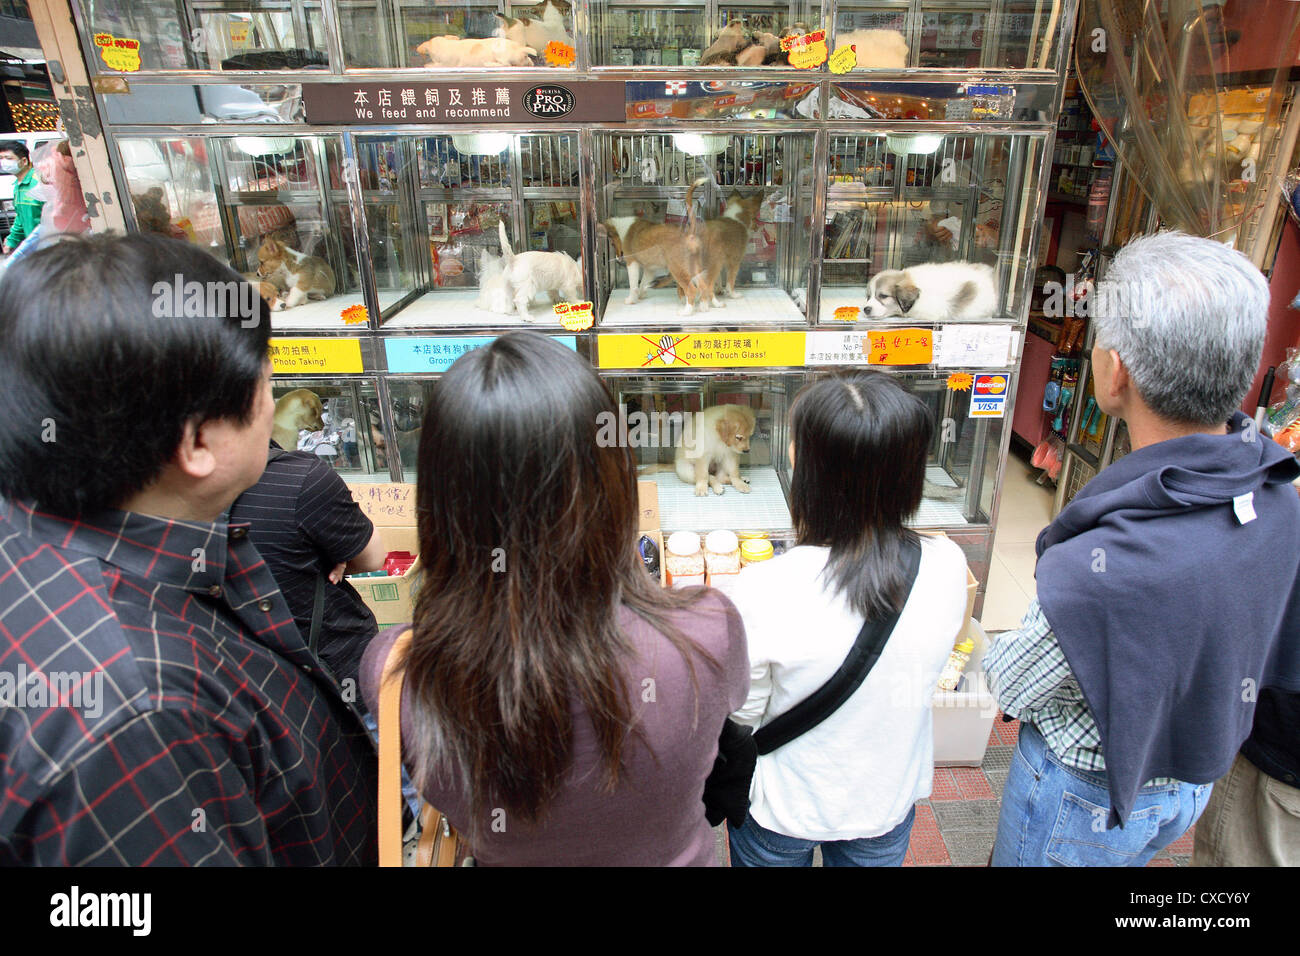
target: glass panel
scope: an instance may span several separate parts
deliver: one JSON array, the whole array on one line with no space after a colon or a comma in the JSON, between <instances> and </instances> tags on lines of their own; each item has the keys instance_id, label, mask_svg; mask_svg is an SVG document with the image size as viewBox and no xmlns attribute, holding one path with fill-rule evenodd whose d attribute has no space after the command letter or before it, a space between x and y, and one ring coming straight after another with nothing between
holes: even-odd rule
<instances>
[{"instance_id":1,"label":"glass panel","mask_svg":"<svg viewBox=\"0 0 1300 956\"><path fill-rule=\"evenodd\" d=\"M535 294L523 297L528 320L555 324L551 295L579 302L584 296L581 263L577 135L573 133L524 134L494 132L423 136L359 136L358 157L383 322L396 327L475 326L520 323L518 300L527 282ZM529 251L557 254L545 259L530 259L507 277L502 254L503 227L512 258Z\"/></svg>"},{"instance_id":2,"label":"glass panel","mask_svg":"<svg viewBox=\"0 0 1300 956\"><path fill-rule=\"evenodd\" d=\"M273 395L277 403L276 427L272 437L284 448L310 451L327 460L340 475L349 481L362 480L387 481L388 475L375 381L368 379L298 379L277 377L272 381ZM319 401L320 411L318 415L315 403L301 395L287 396L305 389Z\"/></svg>"},{"instance_id":3,"label":"glass panel","mask_svg":"<svg viewBox=\"0 0 1300 956\"><path fill-rule=\"evenodd\" d=\"M687 530L704 532L720 528L785 532L791 528L787 494L789 477L787 421L789 402L807 378L802 371L782 374L729 374L715 378L664 375L610 376L606 379L628 423L627 440L633 443L641 478L657 483L661 527L664 531ZM750 450L741 456L740 473L751 489L745 494L726 484L722 495L695 496L694 480L682 480L674 470L675 449L690 416L719 405L741 405L753 410L756 425L750 437ZM632 417L639 412L645 420Z\"/></svg>"},{"instance_id":4,"label":"glass panel","mask_svg":"<svg viewBox=\"0 0 1300 956\"><path fill-rule=\"evenodd\" d=\"M605 325L674 322L688 314L703 322L804 324L809 248L812 138L806 134L757 133L745 135L693 133L601 133L596 140L597 177L605 186L598 195L597 210L601 223L597 252L599 258L597 300ZM698 237L688 243L688 195L703 223ZM704 284L712 276L715 295L704 295ZM630 293L633 272L637 281L637 294ZM690 288L689 303L679 295Z\"/></svg>"},{"instance_id":5,"label":"glass panel","mask_svg":"<svg viewBox=\"0 0 1300 956\"><path fill-rule=\"evenodd\" d=\"M940 306L938 283L950 281L959 286L954 269L945 274L931 273L925 304L875 301L872 319L899 322L961 320L994 318L1018 320L1023 308L1019 298L1037 194L1037 170L1042 141L1039 135L898 133L891 134L833 133L829 137L826 227L820 315L823 322L832 320L837 309L864 308L868 299L867 280L878 273L930 263L957 262L983 263L993 267L985 300L997 302L995 310L972 309L951 296ZM1022 182L1022 189L1007 191L1006 182Z\"/></svg>"},{"instance_id":6,"label":"glass panel","mask_svg":"<svg viewBox=\"0 0 1300 956\"><path fill-rule=\"evenodd\" d=\"M105 73L142 70L247 70L328 69L321 0L102 0L82 4L85 20L100 53L93 61L93 68ZM119 59L132 56L133 44L138 44L139 66Z\"/></svg>"},{"instance_id":7,"label":"glass panel","mask_svg":"<svg viewBox=\"0 0 1300 956\"><path fill-rule=\"evenodd\" d=\"M594 0L592 7L592 56L594 65L620 67L643 66L765 66L790 67L788 56L781 50L780 38L815 31L822 26L821 3L797 0L718 5L716 22L709 22L704 2L666 3L647 3L636 0Z\"/></svg>"},{"instance_id":8,"label":"glass panel","mask_svg":"<svg viewBox=\"0 0 1300 956\"><path fill-rule=\"evenodd\" d=\"M972 9L972 5L926 4L922 15L918 52L918 66L955 70L976 68L981 65L981 55L988 16L983 10Z\"/></svg>"},{"instance_id":9,"label":"glass panel","mask_svg":"<svg viewBox=\"0 0 1300 956\"><path fill-rule=\"evenodd\" d=\"M354 242L340 170L340 143L334 137L244 136L214 138L122 138L118 142L138 229L186 239L203 247L245 275L261 274L268 296L273 294L274 329L346 328L341 312L349 306L362 304Z\"/></svg>"},{"instance_id":10,"label":"glass panel","mask_svg":"<svg viewBox=\"0 0 1300 956\"><path fill-rule=\"evenodd\" d=\"M345 64L348 68L409 68L538 67L565 68L573 66L574 49L572 9L568 0L545 0L541 3L464 2L432 5L422 0L340 0L339 9Z\"/></svg>"},{"instance_id":11,"label":"glass panel","mask_svg":"<svg viewBox=\"0 0 1300 956\"><path fill-rule=\"evenodd\" d=\"M417 481L418 450L425 405L436 384L436 379L396 378L389 377L388 382L393 423L404 481L413 483Z\"/></svg>"}]
</instances>

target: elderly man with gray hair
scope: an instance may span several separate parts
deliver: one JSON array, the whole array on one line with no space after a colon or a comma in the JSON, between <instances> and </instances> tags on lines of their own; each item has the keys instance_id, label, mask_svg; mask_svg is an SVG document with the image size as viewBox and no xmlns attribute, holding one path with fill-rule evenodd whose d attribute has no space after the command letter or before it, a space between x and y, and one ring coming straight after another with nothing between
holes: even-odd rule
<instances>
[{"instance_id":1,"label":"elderly man with gray hair","mask_svg":"<svg viewBox=\"0 0 1300 956\"><path fill-rule=\"evenodd\" d=\"M1005 714L1023 722L1002 800L992 865L1143 865L1195 823L1250 732L1260 691L1300 691L1300 499L1292 485L1300 465L1238 410L1259 365L1270 293L1263 277L1244 256L1215 241L1174 233L1139 238L1120 251L1095 294L1093 372L1097 405L1127 422L1133 450L1090 481L1037 539L1037 593L1019 629L998 638L985 660L989 681Z\"/></svg>"}]
</instances>

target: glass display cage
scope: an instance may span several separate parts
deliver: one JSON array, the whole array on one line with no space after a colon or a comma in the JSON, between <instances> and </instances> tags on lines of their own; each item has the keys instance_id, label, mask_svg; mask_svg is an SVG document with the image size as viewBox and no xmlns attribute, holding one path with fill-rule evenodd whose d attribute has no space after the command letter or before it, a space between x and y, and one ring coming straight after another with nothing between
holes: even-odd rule
<instances>
[{"instance_id":1,"label":"glass display cage","mask_svg":"<svg viewBox=\"0 0 1300 956\"><path fill-rule=\"evenodd\" d=\"M937 348L909 365L876 365L930 405L937 421L917 528L944 531L962 547L981 586L987 581L1024 329L1075 3L1071 0L878 0L855 3L594 0L425 4L408 0L74 0L73 9L128 226L192 241L251 277L271 300L276 401L309 391L322 414L297 426L287 410L282 437L327 459L349 481L415 481L420 423L429 393L455 357L511 329L534 328L561 339L596 369L627 412L661 413L657 444L635 450L644 479L658 484L663 530L745 529L791 542L787 416L793 395L816 376L871 363L866 332L915 328ZM580 103L588 89L619 84L622 115L491 122L312 121L306 91L365 82L394 90L431 81L509 97L507 87L554 83ZM627 250L610 235L635 222L684 231L693 209L703 235L727 218L744 225L717 280L708 304L686 316L671 270L642 264L634 303ZM872 275L952 260L989 265L997 303L983 314L928 321L863 313ZM746 404L757 422L741 471L753 490L698 497L673 471L674 418L718 404ZM562 252L579 268L579 288L541 288L522 308L498 288L503 257ZM782 340L775 358L672 365L651 360L693 334L729 346ZM1006 350L971 365L940 358L950 330L977 325L1005 337ZM1004 417L974 417L969 379L984 376L1005 393ZM827 54L854 45L854 59L790 61L788 53L824 39ZM647 345L643 358L614 347L617 338ZM315 277L295 296L297 276Z\"/></svg>"}]
</instances>

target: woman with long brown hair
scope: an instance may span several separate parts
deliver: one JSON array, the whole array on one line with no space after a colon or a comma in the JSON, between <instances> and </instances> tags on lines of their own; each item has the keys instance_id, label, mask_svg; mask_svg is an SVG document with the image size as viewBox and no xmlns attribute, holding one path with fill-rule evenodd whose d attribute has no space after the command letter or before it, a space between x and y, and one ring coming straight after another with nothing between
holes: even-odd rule
<instances>
[{"instance_id":1,"label":"woman with long brown hair","mask_svg":"<svg viewBox=\"0 0 1300 956\"><path fill-rule=\"evenodd\" d=\"M748 660L742 625L731 603L716 591L664 592L637 556L638 498L632 451L597 441L602 423L618 413L605 385L575 353L540 333L509 333L457 360L431 392L419 442L418 525L423 573L418 585L401 705L404 760L424 796L466 836L481 865L710 865L715 846L701 798L725 717L744 701L748 685ZM364 694L373 709L384 663L403 626L383 631L368 648L362 666Z\"/></svg>"}]
</instances>

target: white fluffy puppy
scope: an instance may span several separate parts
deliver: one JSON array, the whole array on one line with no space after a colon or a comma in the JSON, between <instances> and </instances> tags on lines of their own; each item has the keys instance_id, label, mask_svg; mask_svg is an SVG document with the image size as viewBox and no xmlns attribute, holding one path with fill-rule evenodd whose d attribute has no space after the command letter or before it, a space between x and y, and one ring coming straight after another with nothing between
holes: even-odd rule
<instances>
[{"instance_id":1,"label":"white fluffy puppy","mask_svg":"<svg viewBox=\"0 0 1300 956\"><path fill-rule=\"evenodd\" d=\"M997 307L993 268L987 264L962 261L944 263L926 263L903 270L890 270L879 273L870 280L867 301L863 308L864 315L871 318L899 316L921 321L988 318L993 316Z\"/></svg>"},{"instance_id":2,"label":"white fluffy puppy","mask_svg":"<svg viewBox=\"0 0 1300 956\"><path fill-rule=\"evenodd\" d=\"M529 305L537 292L548 292L552 300L580 301L582 294L582 274L580 264L565 252L528 251L515 255L511 249L503 220L499 225L503 256L503 276L514 291L514 304L521 318L532 322Z\"/></svg>"},{"instance_id":3,"label":"white fluffy puppy","mask_svg":"<svg viewBox=\"0 0 1300 956\"><path fill-rule=\"evenodd\" d=\"M537 50L509 39L497 37L483 38L462 38L451 36L437 36L423 43L415 48L429 59L428 67L481 67L504 66L533 66L532 57L537 56Z\"/></svg>"},{"instance_id":4,"label":"white fluffy puppy","mask_svg":"<svg viewBox=\"0 0 1300 956\"><path fill-rule=\"evenodd\" d=\"M479 289L476 305L478 309L504 314L511 314L514 310L513 291L505 275L503 258L492 255L489 250L483 249L480 253L480 260L478 277Z\"/></svg>"},{"instance_id":5,"label":"white fluffy puppy","mask_svg":"<svg viewBox=\"0 0 1300 956\"><path fill-rule=\"evenodd\" d=\"M856 59L855 69L902 69L906 67L909 53L909 48L906 40L900 31L888 29L861 29L836 34L836 48L851 45L855 47Z\"/></svg>"}]
</instances>

